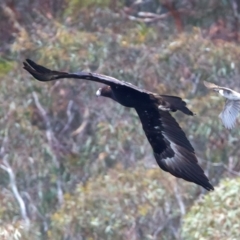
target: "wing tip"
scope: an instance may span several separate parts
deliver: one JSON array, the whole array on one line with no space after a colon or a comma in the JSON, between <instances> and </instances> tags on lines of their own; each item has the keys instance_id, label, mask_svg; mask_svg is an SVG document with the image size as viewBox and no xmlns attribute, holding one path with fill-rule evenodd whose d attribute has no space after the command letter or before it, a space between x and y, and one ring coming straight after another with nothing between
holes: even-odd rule
<instances>
[{"instance_id":1,"label":"wing tip","mask_svg":"<svg viewBox=\"0 0 240 240\"><path fill-rule=\"evenodd\" d=\"M229 115L225 115L228 113L224 113L224 109L219 115L218 117L221 119L223 125L226 129L231 130L236 126L237 120L237 116L234 120L233 116L232 119Z\"/></svg>"},{"instance_id":2,"label":"wing tip","mask_svg":"<svg viewBox=\"0 0 240 240\"><path fill-rule=\"evenodd\" d=\"M208 82L204 80L203 83L205 86L206 87L210 89L217 88L218 86L213 83L209 82Z\"/></svg>"},{"instance_id":3,"label":"wing tip","mask_svg":"<svg viewBox=\"0 0 240 240\"><path fill-rule=\"evenodd\" d=\"M192 182L202 187L208 191L214 191L214 188L210 182L208 178L204 173L203 169L202 168L198 165L201 170L202 170L202 174L198 174L198 178L197 175L195 179L191 179L191 183ZM190 179L186 180L189 181L189 180Z\"/></svg>"},{"instance_id":4,"label":"wing tip","mask_svg":"<svg viewBox=\"0 0 240 240\"><path fill-rule=\"evenodd\" d=\"M214 187L211 185L209 181L205 184L202 184L200 185L208 191L214 191Z\"/></svg>"},{"instance_id":5,"label":"wing tip","mask_svg":"<svg viewBox=\"0 0 240 240\"><path fill-rule=\"evenodd\" d=\"M35 65L35 62L28 58L26 58L25 61L29 64L30 64L34 63Z\"/></svg>"},{"instance_id":6,"label":"wing tip","mask_svg":"<svg viewBox=\"0 0 240 240\"><path fill-rule=\"evenodd\" d=\"M44 67L40 65L39 65L30 59L27 58L23 63L23 69L24 69L28 72L36 79L43 82L54 80L53 78L52 80L52 74L51 76L52 71L51 70Z\"/></svg>"}]
</instances>

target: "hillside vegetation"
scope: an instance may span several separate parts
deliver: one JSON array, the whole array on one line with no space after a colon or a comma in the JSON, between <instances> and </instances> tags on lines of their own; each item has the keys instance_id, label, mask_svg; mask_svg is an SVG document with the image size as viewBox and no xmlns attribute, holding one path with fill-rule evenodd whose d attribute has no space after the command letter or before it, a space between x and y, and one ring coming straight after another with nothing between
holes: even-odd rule
<instances>
[{"instance_id":1,"label":"hillside vegetation","mask_svg":"<svg viewBox=\"0 0 240 240\"><path fill-rule=\"evenodd\" d=\"M0 3L0 157L0 195L1 199L0 214L0 239L54 239L58 240L99 239L134 240L155 239L237 239L239 227L239 190L240 120L232 131L225 130L218 116L224 106L224 99L209 91L202 85L204 80L240 90L239 1L233 0L161 0L157 1L111 0L45 0L21 1L13 0ZM96 98L95 93L101 84L66 79L47 83L38 82L22 69L22 63L27 57L52 69L67 71L92 71L112 76L127 81L153 92L180 96L187 102L188 106L196 115L191 117L178 113L173 113L194 147L200 164L216 190L209 193L199 186L176 178L158 168L140 122L134 110L125 108L106 98Z\"/></svg>"}]
</instances>

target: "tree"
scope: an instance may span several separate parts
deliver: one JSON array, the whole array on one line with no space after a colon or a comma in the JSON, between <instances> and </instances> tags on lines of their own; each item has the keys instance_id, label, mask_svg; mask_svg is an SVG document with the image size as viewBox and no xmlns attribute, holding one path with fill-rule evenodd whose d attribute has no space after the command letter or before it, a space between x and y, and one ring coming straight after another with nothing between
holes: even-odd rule
<instances>
[{"instance_id":1,"label":"tree","mask_svg":"<svg viewBox=\"0 0 240 240\"><path fill-rule=\"evenodd\" d=\"M240 178L235 179L225 179L220 182L219 186L215 188L215 191L202 197L202 199L197 201L196 202L184 218L183 221L182 233L183 239L203 239L211 239L215 240L220 239L239 239L240 217L240 194L239 196L240 188Z\"/></svg>"}]
</instances>

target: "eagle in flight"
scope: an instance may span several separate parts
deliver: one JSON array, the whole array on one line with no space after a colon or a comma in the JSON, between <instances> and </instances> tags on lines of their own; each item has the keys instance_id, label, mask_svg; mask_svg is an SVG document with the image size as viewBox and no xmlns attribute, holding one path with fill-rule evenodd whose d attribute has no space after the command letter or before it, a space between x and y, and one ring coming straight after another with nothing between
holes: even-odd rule
<instances>
[{"instance_id":1,"label":"eagle in flight","mask_svg":"<svg viewBox=\"0 0 240 240\"><path fill-rule=\"evenodd\" d=\"M219 93L219 94L227 99L225 104L224 108L220 114L219 117L222 121L224 126L228 129L233 129L236 123L236 120L239 114L240 110L240 93L237 92L229 88L219 86L209 82L205 81L204 80L204 85L209 89L213 90Z\"/></svg>"},{"instance_id":2,"label":"eagle in flight","mask_svg":"<svg viewBox=\"0 0 240 240\"><path fill-rule=\"evenodd\" d=\"M181 178L187 181L195 183L203 187L207 190L214 190L203 170L199 165L193 148L182 129L170 113L170 111L174 112L178 110L188 115L194 115L186 106L186 103L178 96L161 95L141 89L127 82L118 80L118 79L97 73L85 72L73 73L53 71L38 64L27 58L22 67L29 72L33 77L40 81L45 82L65 78L86 79L84 80L94 81L107 85L97 90L96 95L110 98L115 101L126 107L134 108L139 116L144 131L153 150L155 158L160 168L178 178Z\"/></svg>"}]
</instances>

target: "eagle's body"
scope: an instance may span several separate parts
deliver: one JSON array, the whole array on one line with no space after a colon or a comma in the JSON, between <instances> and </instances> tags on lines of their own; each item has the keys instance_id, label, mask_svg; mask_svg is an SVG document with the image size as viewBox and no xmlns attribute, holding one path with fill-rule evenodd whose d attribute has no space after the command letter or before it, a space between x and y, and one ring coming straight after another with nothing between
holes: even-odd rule
<instances>
[{"instance_id":1,"label":"eagle's body","mask_svg":"<svg viewBox=\"0 0 240 240\"><path fill-rule=\"evenodd\" d=\"M194 150L184 133L176 121L168 111L175 111L179 110L188 115L194 115L186 106L186 104L180 97L156 94L139 88L131 84L108 76L95 73L80 72L78 73L72 73L53 71L37 64L30 60L26 60L24 63L24 67L32 76L41 81L50 81L63 78L73 78L82 79L99 82L107 85L95 92L97 96L102 96L110 98L126 107L130 107L135 109L141 121L143 129L153 149L154 155L159 166L164 170L175 176L197 184L202 186L209 191L214 189L205 175L201 167L198 165Z\"/></svg>"},{"instance_id":2,"label":"eagle's body","mask_svg":"<svg viewBox=\"0 0 240 240\"><path fill-rule=\"evenodd\" d=\"M219 94L227 99L226 103L223 110L220 114L219 117L222 121L224 126L228 129L232 129L235 126L237 117L238 117L240 110L240 93L237 92L229 88L223 87L221 87L212 83L204 81L204 85L208 88L212 90L217 91Z\"/></svg>"}]
</instances>

